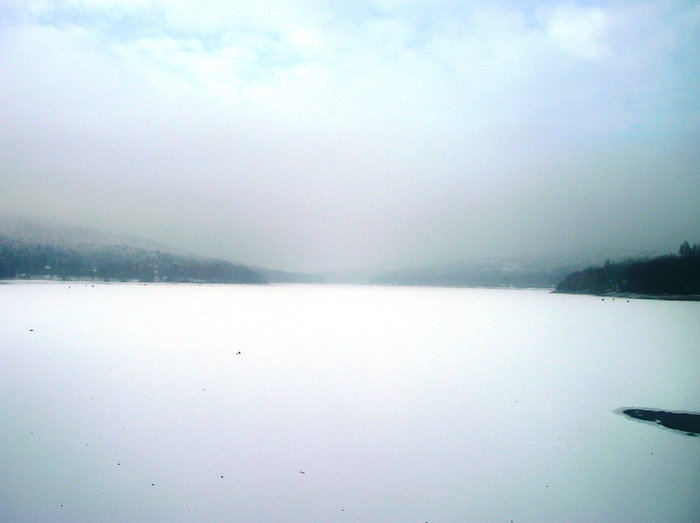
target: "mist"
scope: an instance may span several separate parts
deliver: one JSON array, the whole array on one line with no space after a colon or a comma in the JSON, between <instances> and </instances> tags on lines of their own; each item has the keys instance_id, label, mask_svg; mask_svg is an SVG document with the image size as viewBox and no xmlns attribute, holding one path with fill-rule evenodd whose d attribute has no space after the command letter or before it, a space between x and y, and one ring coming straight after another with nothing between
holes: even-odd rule
<instances>
[{"instance_id":1,"label":"mist","mask_svg":"<svg viewBox=\"0 0 700 523\"><path fill-rule=\"evenodd\" d=\"M689 2L466 2L340 2L335 4L262 2L122 2L78 0L60 3L4 1L0 12L0 210L146 237L185 249L249 264L304 271L373 266L442 263L482 256L541 254L579 249L675 250L684 239L696 240L700 222L700 7Z\"/></svg>"}]
</instances>

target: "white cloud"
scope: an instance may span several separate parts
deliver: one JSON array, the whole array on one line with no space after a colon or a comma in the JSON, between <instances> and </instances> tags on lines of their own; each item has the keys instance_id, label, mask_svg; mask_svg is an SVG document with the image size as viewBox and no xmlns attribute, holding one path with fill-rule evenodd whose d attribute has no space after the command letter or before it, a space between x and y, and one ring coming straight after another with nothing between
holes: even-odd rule
<instances>
[{"instance_id":1,"label":"white cloud","mask_svg":"<svg viewBox=\"0 0 700 523\"><path fill-rule=\"evenodd\" d=\"M608 23L608 17L603 9L590 7L579 7L571 5L566 5L555 8L547 21L547 32L550 42L569 56L584 60L596 60L606 57L609 53L605 41L605 34Z\"/></svg>"}]
</instances>

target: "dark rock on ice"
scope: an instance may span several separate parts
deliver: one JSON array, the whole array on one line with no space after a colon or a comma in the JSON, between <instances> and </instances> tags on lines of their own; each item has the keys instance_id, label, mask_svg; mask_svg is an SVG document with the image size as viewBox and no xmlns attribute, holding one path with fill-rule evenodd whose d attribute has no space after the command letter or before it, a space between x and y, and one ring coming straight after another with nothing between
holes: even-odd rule
<instances>
[{"instance_id":1,"label":"dark rock on ice","mask_svg":"<svg viewBox=\"0 0 700 523\"><path fill-rule=\"evenodd\" d=\"M700 413L669 411L639 408L622 408L615 411L615 412L640 421L653 423L674 430L682 432L690 436L696 436L700 435Z\"/></svg>"}]
</instances>

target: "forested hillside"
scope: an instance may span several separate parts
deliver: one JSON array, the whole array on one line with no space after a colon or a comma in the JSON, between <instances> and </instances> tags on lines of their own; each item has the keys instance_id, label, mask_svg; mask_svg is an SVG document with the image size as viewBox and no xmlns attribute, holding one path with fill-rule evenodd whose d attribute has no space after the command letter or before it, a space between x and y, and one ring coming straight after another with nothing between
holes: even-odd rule
<instances>
[{"instance_id":1,"label":"forested hillside","mask_svg":"<svg viewBox=\"0 0 700 523\"><path fill-rule=\"evenodd\" d=\"M264 283L263 276L247 267L220 260L182 256L154 250L123 245L105 246L64 247L46 243L26 242L0 235L0 279L15 278L93 279L111 281L239 283Z\"/></svg>"},{"instance_id":2,"label":"forested hillside","mask_svg":"<svg viewBox=\"0 0 700 523\"><path fill-rule=\"evenodd\" d=\"M678 255L667 255L645 260L632 260L612 263L608 261L601 267L591 267L569 274L556 288L556 292L574 293L639 295L664 296L700 296L700 245L696 244L692 246L686 241L681 245Z\"/></svg>"}]
</instances>

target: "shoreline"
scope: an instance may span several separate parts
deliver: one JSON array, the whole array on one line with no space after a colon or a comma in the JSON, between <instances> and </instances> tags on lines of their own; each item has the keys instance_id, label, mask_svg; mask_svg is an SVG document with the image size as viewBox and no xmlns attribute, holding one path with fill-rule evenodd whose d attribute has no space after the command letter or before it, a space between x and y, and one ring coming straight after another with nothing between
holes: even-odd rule
<instances>
[{"instance_id":1,"label":"shoreline","mask_svg":"<svg viewBox=\"0 0 700 523\"><path fill-rule=\"evenodd\" d=\"M601 297L636 299L675 301L700 301L700 295L663 294L659 295L655 294L629 293L611 291L607 292L581 291L575 291L559 290L555 289L552 293L558 294L585 295Z\"/></svg>"}]
</instances>

